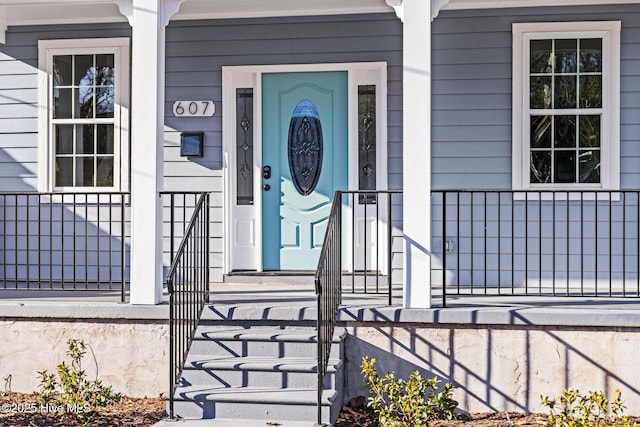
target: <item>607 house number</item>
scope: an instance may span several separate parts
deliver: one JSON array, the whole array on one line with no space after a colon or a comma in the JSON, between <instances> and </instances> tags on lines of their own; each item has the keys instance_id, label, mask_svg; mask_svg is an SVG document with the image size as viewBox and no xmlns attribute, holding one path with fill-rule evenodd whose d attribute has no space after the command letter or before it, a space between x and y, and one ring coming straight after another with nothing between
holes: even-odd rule
<instances>
[{"instance_id":1,"label":"607 house number","mask_svg":"<svg viewBox=\"0 0 640 427\"><path fill-rule=\"evenodd\" d=\"M215 106L213 101L176 101L173 105L173 112L174 116L179 117L205 117L212 116L215 111Z\"/></svg>"}]
</instances>

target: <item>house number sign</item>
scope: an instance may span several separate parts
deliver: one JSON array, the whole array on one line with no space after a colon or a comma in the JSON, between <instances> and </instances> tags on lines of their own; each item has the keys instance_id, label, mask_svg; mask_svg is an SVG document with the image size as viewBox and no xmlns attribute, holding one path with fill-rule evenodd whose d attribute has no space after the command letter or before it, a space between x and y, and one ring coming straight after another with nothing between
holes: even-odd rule
<instances>
[{"instance_id":1,"label":"house number sign","mask_svg":"<svg viewBox=\"0 0 640 427\"><path fill-rule=\"evenodd\" d=\"M176 101L173 105L173 112L174 116L179 117L206 117L213 116L215 109L215 104L211 101Z\"/></svg>"}]
</instances>

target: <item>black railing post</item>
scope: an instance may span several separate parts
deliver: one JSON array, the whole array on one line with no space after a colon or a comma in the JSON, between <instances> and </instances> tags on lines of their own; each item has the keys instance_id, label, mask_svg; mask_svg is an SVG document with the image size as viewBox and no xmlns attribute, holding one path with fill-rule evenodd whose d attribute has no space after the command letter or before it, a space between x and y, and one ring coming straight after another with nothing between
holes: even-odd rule
<instances>
[{"instance_id":1,"label":"black railing post","mask_svg":"<svg viewBox=\"0 0 640 427\"><path fill-rule=\"evenodd\" d=\"M392 304L392 275L393 271L392 266L392 248L393 238L392 240L393 232L392 203L393 201L391 193L387 193L387 202L388 206L387 209L388 211L387 216L388 220L387 225L387 259L388 289L387 288L388 295L388 305L391 306Z\"/></svg>"},{"instance_id":2,"label":"black railing post","mask_svg":"<svg viewBox=\"0 0 640 427\"><path fill-rule=\"evenodd\" d=\"M446 243L446 228L447 220L446 209L446 205L447 193L443 191L442 196L442 236L442 242L441 246L442 252L442 281L443 303L443 307L446 307L446 278L447 264L446 260L447 256L447 251L448 247Z\"/></svg>"}]
</instances>

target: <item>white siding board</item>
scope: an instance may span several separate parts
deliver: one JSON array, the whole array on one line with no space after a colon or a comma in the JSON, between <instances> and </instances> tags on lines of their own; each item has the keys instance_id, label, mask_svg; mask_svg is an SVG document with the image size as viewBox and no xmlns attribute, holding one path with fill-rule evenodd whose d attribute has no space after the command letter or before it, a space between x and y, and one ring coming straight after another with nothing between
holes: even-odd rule
<instances>
[{"instance_id":1,"label":"white siding board","mask_svg":"<svg viewBox=\"0 0 640 427\"><path fill-rule=\"evenodd\" d=\"M34 118L0 118L0 133L17 133L21 134L26 133L37 133L37 120L34 120Z\"/></svg>"},{"instance_id":2,"label":"white siding board","mask_svg":"<svg viewBox=\"0 0 640 427\"><path fill-rule=\"evenodd\" d=\"M21 118L37 118L38 112L38 108L37 104L18 103L20 104L0 104L0 119Z\"/></svg>"},{"instance_id":3,"label":"white siding board","mask_svg":"<svg viewBox=\"0 0 640 427\"><path fill-rule=\"evenodd\" d=\"M2 60L0 63L0 76L13 75L17 75L32 74L37 72L37 68L26 63L22 61L16 60Z\"/></svg>"},{"instance_id":4,"label":"white siding board","mask_svg":"<svg viewBox=\"0 0 640 427\"><path fill-rule=\"evenodd\" d=\"M22 103L33 104L37 103L38 92L37 88L33 88L19 89L5 89L0 91L0 104L17 104Z\"/></svg>"},{"instance_id":5,"label":"white siding board","mask_svg":"<svg viewBox=\"0 0 640 427\"><path fill-rule=\"evenodd\" d=\"M4 150L15 147L28 147L37 150L37 134L4 134L0 132L0 149Z\"/></svg>"},{"instance_id":6,"label":"white siding board","mask_svg":"<svg viewBox=\"0 0 640 427\"><path fill-rule=\"evenodd\" d=\"M37 73L31 73L29 74L18 74L12 75L8 74L0 75L0 90L7 89L24 89L37 88Z\"/></svg>"}]
</instances>

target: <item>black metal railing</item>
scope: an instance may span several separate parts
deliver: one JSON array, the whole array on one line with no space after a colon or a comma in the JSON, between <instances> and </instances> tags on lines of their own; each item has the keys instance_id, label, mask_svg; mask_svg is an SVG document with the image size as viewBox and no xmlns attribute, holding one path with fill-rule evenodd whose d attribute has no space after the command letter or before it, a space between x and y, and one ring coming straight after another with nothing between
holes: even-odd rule
<instances>
[{"instance_id":1,"label":"black metal railing","mask_svg":"<svg viewBox=\"0 0 640 427\"><path fill-rule=\"evenodd\" d=\"M167 276L166 282L170 300L170 355L169 417L174 419L174 398L180 376L199 320L204 306L209 302L209 193L201 193L183 237L178 247Z\"/></svg>"},{"instance_id":2,"label":"black metal railing","mask_svg":"<svg viewBox=\"0 0 640 427\"><path fill-rule=\"evenodd\" d=\"M388 294L388 303L391 304L392 295L394 218L393 209L402 191L389 190L387 191L337 191L334 197L315 277L317 301L318 361L318 425L322 425L322 396L335 328L337 312L342 300L342 293Z\"/></svg>"},{"instance_id":3,"label":"black metal railing","mask_svg":"<svg viewBox=\"0 0 640 427\"><path fill-rule=\"evenodd\" d=\"M62 194L52 193L22 193L6 192L0 194L0 240L1 248L0 289L49 290L119 290L122 302L125 298L129 272L129 193L93 193L89 192Z\"/></svg>"},{"instance_id":4,"label":"black metal railing","mask_svg":"<svg viewBox=\"0 0 640 427\"><path fill-rule=\"evenodd\" d=\"M349 242L348 251L348 256L343 256L343 283L342 292L354 294L387 294L388 304L392 306L394 275L394 267L393 262L394 252L393 244L394 238L399 237L401 214L394 214L394 209L401 209L402 190L366 191L345 191L339 192L344 209L341 224L342 228L343 244Z\"/></svg>"},{"instance_id":5,"label":"black metal railing","mask_svg":"<svg viewBox=\"0 0 640 427\"><path fill-rule=\"evenodd\" d=\"M325 377L327 370L333 336L335 328L336 313L341 302L342 272L342 238L341 234L342 208L342 196L341 192L336 192L333 202L315 277L315 283L317 299L317 341L318 347L317 351L318 365L317 402L318 414L317 425L322 425L322 398Z\"/></svg>"},{"instance_id":6,"label":"black metal railing","mask_svg":"<svg viewBox=\"0 0 640 427\"><path fill-rule=\"evenodd\" d=\"M184 236L202 193L194 191L164 191L159 193L162 201L163 217L163 258L166 265L170 265L174 258L177 249L181 241Z\"/></svg>"},{"instance_id":7,"label":"black metal railing","mask_svg":"<svg viewBox=\"0 0 640 427\"><path fill-rule=\"evenodd\" d=\"M445 305L447 295L520 295L640 297L640 191L432 191L433 284L441 284Z\"/></svg>"}]
</instances>

